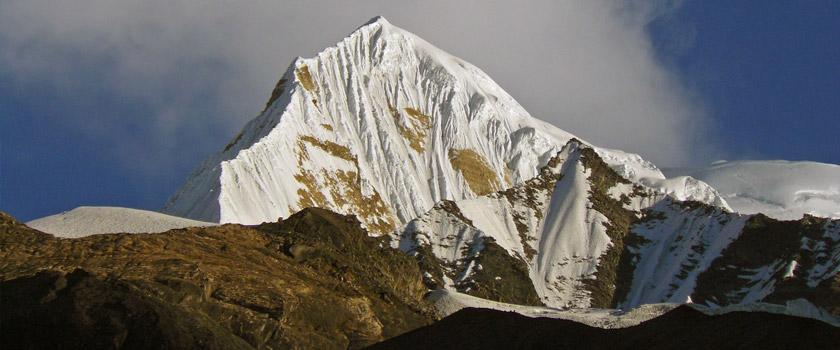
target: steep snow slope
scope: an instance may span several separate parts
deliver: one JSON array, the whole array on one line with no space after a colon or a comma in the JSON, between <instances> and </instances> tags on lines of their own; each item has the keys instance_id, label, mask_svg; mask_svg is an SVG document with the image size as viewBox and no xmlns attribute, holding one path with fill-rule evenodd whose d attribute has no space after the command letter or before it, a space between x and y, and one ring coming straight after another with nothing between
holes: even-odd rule
<instances>
[{"instance_id":1,"label":"steep snow slope","mask_svg":"<svg viewBox=\"0 0 840 350\"><path fill-rule=\"evenodd\" d=\"M646 207L666 195L622 178L607 166L593 149L573 139L542 169L539 176L509 190L473 199L454 202L446 206L437 206L427 213L410 222L395 233L394 245L405 251L412 252L428 250L441 261L443 275L435 279L447 282L440 286L474 294L480 286L465 281L475 279L474 270L493 275L493 271L468 264L476 256L480 256L482 246L474 243L488 237L527 267L528 277L543 304L554 307L608 307L612 292L602 289L615 284L615 275L599 281L598 268L606 253L613 254L623 248L622 238L614 229L621 225L628 226L633 207ZM595 296L596 290L601 290L601 295Z\"/></svg>"},{"instance_id":2,"label":"steep snow slope","mask_svg":"<svg viewBox=\"0 0 840 350\"><path fill-rule=\"evenodd\" d=\"M780 161L752 161L718 162L706 168L692 169L670 169L666 171L670 176L687 175L701 180L709 184L719 191L734 210L746 214L762 213L771 217L784 220L796 220L807 214L824 217L840 218L840 165L801 161L796 162Z\"/></svg>"},{"instance_id":3,"label":"steep snow slope","mask_svg":"<svg viewBox=\"0 0 840 350\"><path fill-rule=\"evenodd\" d=\"M632 227L630 233L635 242L626 247L625 254L632 257L632 282L624 299L618 301L618 307L629 308L652 302L693 302L714 308L760 302L784 303L795 299L804 298L840 316L840 221L808 216L797 221L778 221L762 214L750 215L724 212L717 208L667 199L643 211L643 218Z\"/></svg>"},{"instance_id":4,"label":"steep snow slope","mask_svg":"<svg viewBox=\"0 0 840 350\"><path fill-rule=\"evenodd\" d=\"M248 124L223 151L207 160L165 205L165 213L209 221L252 223L275 220L307 206L318 206L339 212L356 214L373 234L383 234L427 211L438 201L465 199L499 191L531 178L573 135L534 118L480 69L444 52L412 34L379 17L357 29L341 42L309 59L297 58L279 81L264 112ZM611 166L633 181L644 181L681 199L691 198L726 207L726 203L702 182L668 182L655 166L636 155L615 150L597 149Z\"/></svg>"},{"instance_id":5,"label":"steep snow slope","mask_svg":"<svg viewBox=\"0 0 840 350\"><path fill-rule=\"evenodd\" d=\"M622 305L628 307L652 303L684 303L691 300L690 295L695 291L697 275L709 268L713 260L719 257L724 249L739 236L747 219L746 215L731 214L718 209L706 208L691 208L669 200L665 200L648 209L648 215L644 221L634 226L633 233L645 240L630 250L638 256L633 273L633 284Z\"/></svg>"},{"instance_id":6,"label":"steep snow slope","mask_svg":"<svg viewBox=\"0 0 840 350\"><path fill-rule=\"evenodd\" d=\"M558 181L550 198L543 222L537 236L536 247L538 254L534 262L534 282L537 290L542 296L552 292L558 300L578 299L576 294L583 289L582 281L578 278L594 274L598 259L611 243L603 224L609 221L603 214L593 210L589 197L590 184L588 180L592 174L592 170L587 168L581 160L581 153L571 146L561 171L563 178ZM587 304L567 304L566 306L588 307ZM550 276L567 276L561 280L552 280Z\"/></svg>"},{"instance_id":7,"label":"steep snow slope","mask_svg":"<svg viewBox=\"0 0 840 350\"><path fill-rule=\"evenodd\" d=\"M173 229L189 227L210 226L215 224L176 217L155 212L135 209L115 207L86 207L82 206L69 211L33 220L26 223L27 226L58 237L71 238L78 238L96 234L113 233L147 233L162 232Z\"/></svg>"},{"instance_id":8,"label":"steep snow slope","mask_svg":"<svg viewBox=\"0 0 840 350\"><path fill-rule=\"evenodd\" d=\"M810 217L797 221L778 221L762 215L743 215L697 201L679 201L656 190L623 178L606 164L592 148L573 140L534 178L508 190L476 198L439 205L394 232L394 246L417 256L429 272L427 283L432 288L443 288L508 302L516 298L528 300L527 294L493 293L504 284L513 284L525 289L515 275L499 267L504 259L488 247L500 246L515 267L522 266L541 303L551 307L570 308L631 308L650 303L684 303L692 300L712 307L768 301L780 303L803 297L835 313L840 313L837 291L840 287L840 221Z\"/></svg>"}]
</instances>

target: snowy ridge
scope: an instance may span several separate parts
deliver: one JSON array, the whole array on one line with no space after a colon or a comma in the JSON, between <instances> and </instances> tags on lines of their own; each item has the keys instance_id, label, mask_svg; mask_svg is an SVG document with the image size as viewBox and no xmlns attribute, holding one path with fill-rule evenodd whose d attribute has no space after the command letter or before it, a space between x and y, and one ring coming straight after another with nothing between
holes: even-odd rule
<instances>
[{"instance_id":1,"label":"snowy ridge","mask_svg":"<svg viewBox=\"0 0 840 350\"><path fill-rule=\"evenodd\" d=\"M367 225L378 224L385 227L408 220L428 209L441 199L461 199L508 187L508 183L532 177L545 156L551 153L557 139L564 140L571 136L556 129L545 131L508 95L480 70L440 51L424 41L379 18L357 30L337 45L322 52L312 59L297 59L284 78L287 87L282 95L260 116L243 130L242 137L217 160L210 161L166 206L166 211L209 220L251 223L273 220L312 204L345 213L359 213L358 203L342 203L339 197L353 197L341 191L353 186L365 200L377 202L381 212L361 218ZM451 149L471 151L466 160L478 164L490 179L485 183L468 183L468 179L451 165ZM207 185L216 183L218 193L201 198ZM348 176L345 183L329 183L341 172Z\"/></svg>"},{"instance_id":2,"label":"snowy ridge","mask_svg":"<svg viewBox=\"0 0 840 350\"><path fill-rule=\"evenodd\" d=\"M840 220L811 219L788 222L730 212L726 209L695 201L679 201L656 190L611 175L593 154L591 147L572 140L535 179L505 191L473 199L451 202L435 208L407 224L394 234L394 244L406 252L414 252L429 248L433 255L443 259L443 269L453 276L464 278L458 259L483 254L471 244L479 238L491 237L512 256L527 265L530 279L542 303L550 307L562 308L617 307L628 309L646 304L700 302L711 307L759 302L767 300L784 301L790 295L804 295L831 288L840 271ZM467 293L455 280L443 286L450 290ZM814 290L802 289L804 284Z\"/></svg>"},{"instance_id":3,"label":"snowy ridge","mask_svg":"<svg viewBox=\"0 0 840 350\"><path fill-rule=\"evenodd\" d=\"M797 162L776 160L778 161L749 161L717 162L707 168L691 169L668 169L669 176L688 175L708 183L720 192L735 211L747 214L761 213L774 218L784 220L797 220L805 214L829 218L840 218L840 165L801 161Z\"/></svg>"},{"instance_id":4,"label":"snowy ridge","mask_svg":"<svg viewBox=\"0 0 840 350\"><path fill-rule=\"evenodd\" d=\"M350 34L347 38L309 59L297 58L281 79L266 110L246 126L223 151L207 160L163 207L166 213L202 220L251 224L274 220L308 206L318 206L339 212L356 214L373 234L383 234L427 211L441 200L461 200L499 191L533 178L537 172L573 135L534 118L480 69L448 54L412 34L378 17ZM609 164L634 181L646 181L679 198L701 200L717 205L726 205L709 186L699 182L672 188L657 168L637 155L614 150L597 149Z\"/></svg>"},{"instance_id":5,"label":"snowy ridge","mask_svg":"<svg viewBox=\"0 0 840 350\"><path fill-rule=\"evenodd\" d=\"M155 212L128 208L112 207L86 207L82 206L69 211L29 221L26 225L37 230L59 237L68 238L78 238L96 234L117 233L151 233L162 232L178 228L211 226L215 224L176 217Z\"/></svg>"},{"instance_id":6,"label":"snowy ridge","mask_svg":"<svg viewBox=\"0 0 840 350\"><path fill-rule=\"evenodd\" d=\"M451 275L462 275L456 261L465 258L465 253L481 254L464 248L481 237L491 237L512 256L522 261L528 266L529 276L542 303L551 307L578 308L590 307L593 303L585 281L593 279L602 256L613 244L607 232L608 218L596 209L590 199L592 170L582 158L584 153L592 148L572 139L541 171L541 175L531 181L506 191L474 199L453 202L445 206L438 206L396 231L393 242L396 247L408 252L416 251L422 247L429 247L435 256L441 258ZM626 192L616 193L641 206L661 195L655 190L643 191L641 185L633 185L629 181L621 186ZM457 290L458 286L453 283L444 287ZM644 198L634 194L644 193Z\"/></svg>"}]
</instances>

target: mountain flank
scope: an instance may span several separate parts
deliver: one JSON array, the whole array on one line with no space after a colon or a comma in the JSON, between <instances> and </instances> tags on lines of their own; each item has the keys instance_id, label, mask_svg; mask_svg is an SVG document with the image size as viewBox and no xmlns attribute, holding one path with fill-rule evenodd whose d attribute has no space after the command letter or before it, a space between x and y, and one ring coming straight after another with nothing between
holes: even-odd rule
<instances>
[{"instance_id":1,"label":"mountain flank","mask_svg":"<svg viewBox=\"0 0 840 350\"><path fill-rule=\"evenodd\" d=\"M508 189L471 199L442 202L393 233L392 246L416 257L427 274L425 282L432 289L445 288L500 302L561 308L620 308L626 310L646 304L694 302L714 308L763 302L782 304L801 298L836 315L840 310L840 220L806 216L798 220L782 221L760 214L746 215L698 201L680 201L656 189L630 181L607 164L594 148L572 138L540 171L538 176Z\"/></svg>"},{"instance_id":2,"label":"mountain flank","mask_svg":"<svg viewBox=\"0 0 840 350\"><path fill-rule=\"evenodd\" d=\"M359 348L431 323L435 317L431 306L422 299L426 292L416 261L381 240L370 237L355 218L319 209L307 209L279 222L253 226L234 225L180 229L154 234L104 234L75 239L62 239L30 229L4 214L0 215L0 341L11 348L66 347L91 348L303 348L336 349Z\"/></svg>"}]
</instances>

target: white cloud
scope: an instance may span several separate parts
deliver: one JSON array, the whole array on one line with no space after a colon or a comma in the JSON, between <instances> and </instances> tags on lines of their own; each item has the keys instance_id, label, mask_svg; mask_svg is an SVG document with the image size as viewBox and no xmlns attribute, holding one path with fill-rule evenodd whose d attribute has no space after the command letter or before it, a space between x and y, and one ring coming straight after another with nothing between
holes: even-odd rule
<instances>
[{"instance_id":1,"label":"white cloud","mask_svg":"<svg viewBox=\"0 0 840 350\"><path fill-rule=\"evenodd\" d=\"M311 56L326 46L330 46L374 15L384 14L391 22L484 69L536 116L600 145L635 151L656 162L673 165L697 160L698 148L708 144L708 120L699 104L657 60L645 27L657 14L672 10L674 2L628 1L528 1L506 2L472 1L284 1L280 2L202 1L51 1L25 0L0 2L0 73L12 78L26 93L50 90L62 96L59 101L88 112L100 108L110 113L71 113L75 118L56 116L56 122L108 145L131 167L150 173L175 163L197 164L200 158L218 149L248 120L261 110L275 81L295 56Z\"/></svg>"}]
</instances>

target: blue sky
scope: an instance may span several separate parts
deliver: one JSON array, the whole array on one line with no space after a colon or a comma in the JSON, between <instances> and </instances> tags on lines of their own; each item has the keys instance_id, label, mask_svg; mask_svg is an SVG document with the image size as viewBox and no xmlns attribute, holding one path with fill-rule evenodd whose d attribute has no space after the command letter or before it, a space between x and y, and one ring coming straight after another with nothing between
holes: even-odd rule
<instances>
[{"instance_id":1,"label":"blue sky","mask_svg":"<svg viewBox=\"0 0 840 350\"><path fill-rule=\"evenodd\" d=\"M222 147L234 133L260 110L278 76L295 55L308 56L331 44L375 14L383 14L394 23L483 68L535 115L599 144L638 152L661 166L703 164L716 159L776 159L809 160L840 164L840 20L840 1L685 1L632 2L639 7L626 8L609 1L575 2L534 1L517 7L466 2L451 10L447 1L393 6L393 1L365 1L354 7L330 12L337 4L329 1L293 2L262 8L255 6L233 11L222 6L197 6L181 1L161 12L162 3L128 1L115 7L111 2L44 2L0 0L0 208L24 221L85 205L109 205L157 209L205 157ZM620 108L604 101L622 101Z\"/></svg>"},{"instance_id":2,"label":"blue sky","mask_svg":"<svg viewBox=\"0 0 840 350\"><path fill-rule=\"evenodd\" d=\"M727 149L737 158L809 160L840 164L840 1L688 1L677 11L652 23L651 28L658 53L672 65L690 88L700 94L719 127L720 137Z\"/></svg>"}]
</instances>

